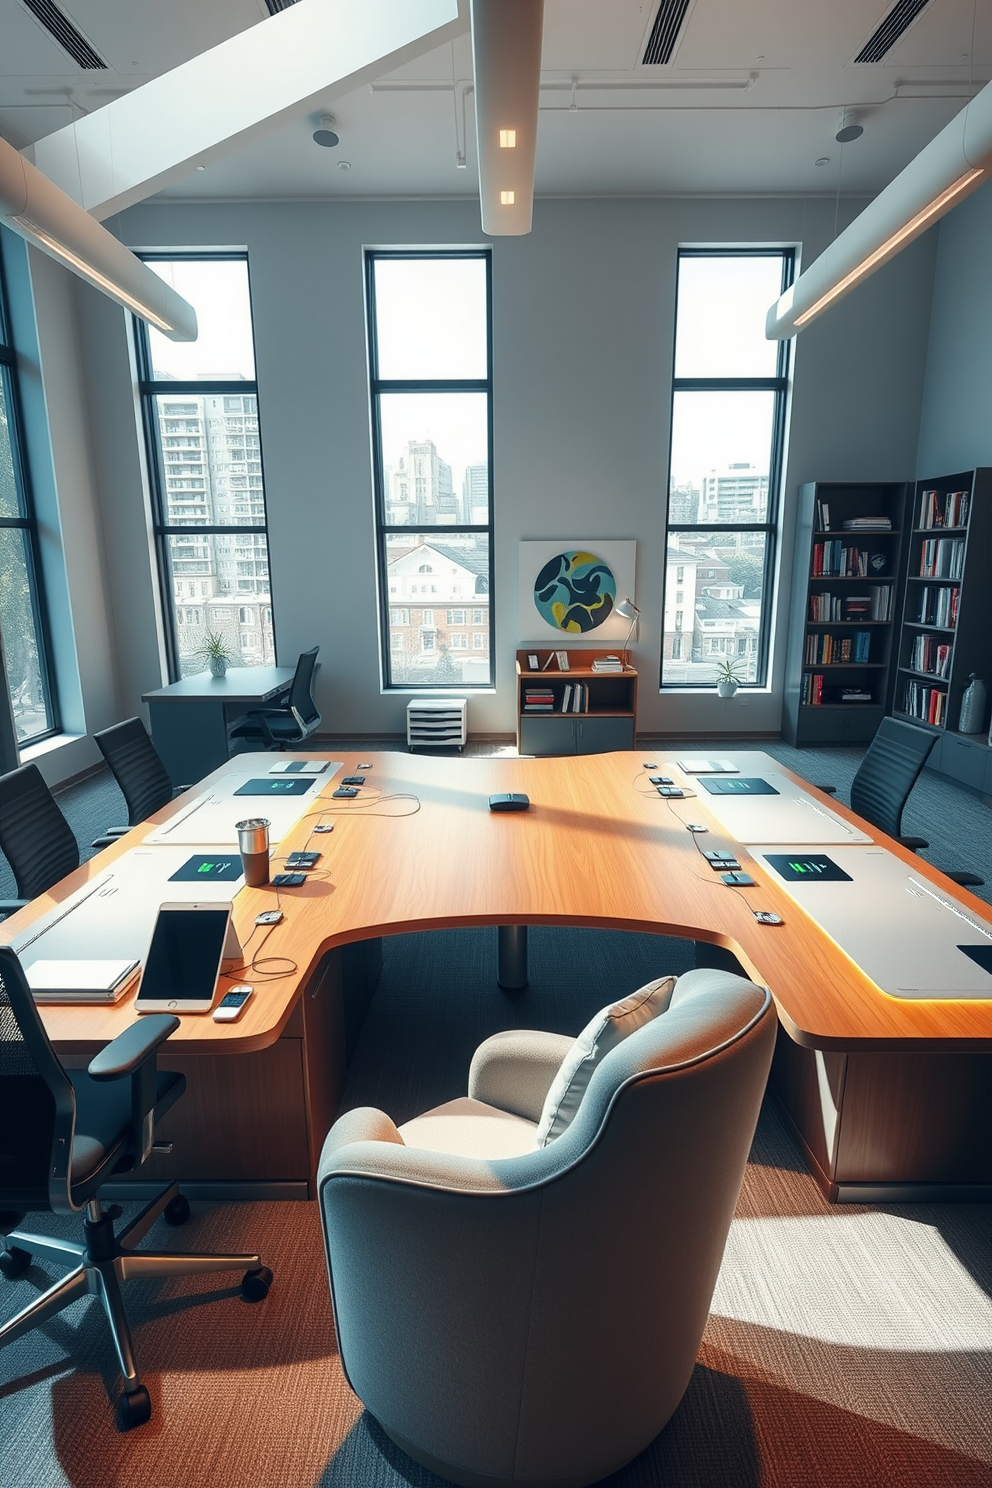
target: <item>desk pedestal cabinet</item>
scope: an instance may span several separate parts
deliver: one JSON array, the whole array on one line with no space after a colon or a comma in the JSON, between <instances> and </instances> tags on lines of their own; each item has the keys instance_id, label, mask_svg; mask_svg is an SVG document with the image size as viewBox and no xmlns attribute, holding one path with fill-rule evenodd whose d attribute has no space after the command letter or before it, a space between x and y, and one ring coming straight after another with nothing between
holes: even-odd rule
<instances>
[{"instance_id":1,"label":"desk pedestal cabinet","mask_svg":"<svg viewBox=\"0 0 992 1488\"><path fill-rule=\"evenodd\" d=\"M540 665L546 662L550 653L521 650L516 653L517 691L517 748L522 755L547 756L602 753L635 749L637 671L628 665L620 673L593 672L592 660L614 653L568 648L569 671L560 671L553 660L549 670L530 671L529 657L537 654ZM567 692L571 703L577 684L587 690L588 708L580 712L562 711ZM536 692L551 693L554 706L546 711L528 705L527 696Z\"/></svg>"}]
</instances>

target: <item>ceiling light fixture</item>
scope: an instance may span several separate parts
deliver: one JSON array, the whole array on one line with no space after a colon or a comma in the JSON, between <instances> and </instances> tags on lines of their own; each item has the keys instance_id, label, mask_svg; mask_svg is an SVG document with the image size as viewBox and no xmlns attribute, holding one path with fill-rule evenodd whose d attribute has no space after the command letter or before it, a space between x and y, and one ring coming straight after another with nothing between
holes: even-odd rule
<instances>
[{"instance_id":1,"label":"ceiling light fixture","mask_svg":"<svg viewBox=\"0 0 992 1488\"><path fill-rule=\"evenodd\" d=\"M340 137L335 128L337 122L335 116L325 112L320 117L318 125L311 136L315 144L327 148L335 148L340 142Z\"/></svg>"},{"instance_id":2,"label":"ceiling light fixture","mask_svg":"<svg viewBox=\"0 0 992 1488\"><path fill-rule=\"evenodd\" d=\"M836 142L843 144L852 142L862 136L864 132L864 127L858 120L855 111L851 109L844 109L841 114L835 138Z\"/></svg>"},{"instance_id":3,"label":"ceiling light fixture","mask_svg":"<svg viewBox=\"0 0 992 1488\"><path fill-rule=\"evenodd\" d=\"M543 28L543 0L471 0L471 17L482 228L488 235L523 235L531 230Z\"/></svg>"},{"instance_id":4,"label":"ceiling light fixture","mask_svg":"<svg viewBox=\"0 0 992 1488\"><path fill-rule=\"evenodd\" d=\"M787 339L811 323L829 307L880 268L992 175L992 84L988 84L860 214L770 308L766 320L767 339Z\"/></svg>"},{"instance_id":5,"label":"ceiling light fixture","mask_svg":"<svg viewBox=\"0 0 992 1488\"><path fill-rule=\"evenodd\" d=\"M0 137L0 220L20 235L174 341L194 341L197 336L197 321L193 308L72 199Z\"/></svg>"}]
</instances>

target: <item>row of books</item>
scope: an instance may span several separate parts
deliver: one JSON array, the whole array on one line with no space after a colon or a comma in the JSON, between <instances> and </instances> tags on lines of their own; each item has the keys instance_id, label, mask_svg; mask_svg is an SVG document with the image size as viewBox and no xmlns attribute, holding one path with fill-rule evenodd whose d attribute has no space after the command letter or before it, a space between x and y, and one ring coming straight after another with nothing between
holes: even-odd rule
<instances>
[{"instance_id":1,"label":"row of books","mask_svg":"<svg viewBox=\"0 0 992 1488\"><path fill-rule=\"evenodd\" d=\"M963 576L965 550L964 539L943 538L923 540L921 546L919 574L922 577L959 579Z\"/></svg>"},{"instance_id":2,"label":"row of books","mask_svg":"<svg viewBox=\"0 0 992 1488\"><path fill-rule=\"evenodd\" d=\"M934 636L920 634L916 636L910 651L909 664L914 670L940 677L949 676L952 648L951 644L939 642Z\"/></svg>"},{"instance_id":3,"label":"row of books","mask_svg":"<svg viewBox=\"0 0 992 1488\"><path fill-rule=\"evenodd\" d=\"M936 490L924 490L921 495L917 526L922 529L963 527L967 524L970 502L970 495L969 491L940 492Z\"/></svg>"},{"instance_id":4,"label":"row of books","mask_svg":"<svg viewBox=\"0 0 992 1488\"><path fill-rule=\"evenodd\" d=\"M851 547L846 545L837 538L822 542L815 542L813 546L813 561L812 572L815 577L855 577L883 574L888 569L888 556L880 552L870 552L857 546Z\"/></svg>"},{"instance_id":5,"label":"row of books","mask_svg":"<svg viewBox=\"0 0 992 1488\"><path fill-rule=\"evenodd\" d=\"M947 697L946 690L910 680L906 685L903 700L903 712L913 718L935 725L943 725L945 721Z\"/></svg>"},{"instance_id":6,"label":"row of books","mask_svg":"<svg viewBox=\"0 0 992 1488\"><path fill-rule=\"evenodd\" d=\"M823 673L805 673L802 680L800 696L801 703L806 706L821 706L829 703L849 705L872 703L874 698L867 687L855 685L826 685Z\"/></svg>"},{"instance_id":7,"label":"row of books","mask_svg":"<svg viewBox=\"0 0 992 1488\"><path fill-rule=\"evenodd\" d=\"M851 531L892 531L892 523L890 517L866 515L859 517L845 519L841 523L842 530ZM831 530L829 502L822 498L817 498L815 515L817 530L826 532Z\"/></svg>"},{"instance_id":8,"label":"row of books","mask_svg":"<svg viewBox=\"0 0 992 1488\"><path fill-rule=\"evenodd\" d=\"M568 683L562 689L560 708L557 707L555 691L550 687L532 688L524 688L522 711L528 713L550 713L558 711L565 713L587 713L589 709L589 689L587 684L579 683Z\"/></svg>"},{"instance_id":9,"label":"row of books","mask_svg":"<svg viewBox=\"0 0 992 1488\"><path fill-rule=\"evenodd\" d=\"M532 712L555 712L555 697L554 692L549 686L539 688L525 688L523 696L523 711Z\"/></svg>"},{"instance_id":10,"label":"row of books","mask_svg":"<svg viewBox=\"0 0 992 1488\"><path fill-rule=\"evenodd\" d=\"M841 596L829 593L814 593L809 596L809 619L816 622L833 622L857 620L887 621L891 618L892 590L890 586L868 586L863 594Z\"/></svg>"},{"instance_id":11,"label":"row of books","mask_svg":"<svg viewBox=\"0 0 992 1488\"><path fill-rule=\"evenodd\" d=\"M566 713L587 713L589 709L589 689L587 684L581 683L575 683L564 686L561 712Z\"/></svg>"},{"instance_id":12,"label":"row of books","mask_svg":"<svg viewBox=\"0 0 992 1488\"><path fill-rule=\"evenodd\" d=\"M935 626L946 629L955 629L959 610L960 588L924 588L921 593L917 623Z\"/></svg>"},{"instance_id":13,"label":"row of books","mask_svg":"<svg viewBox=\"0 0 992 1488\"><path fill-rule=\"evenodd\" d=\"M851 635L838 635L813 632L806 637L805 660L806 665L849 664L868 663L871 641L871 631L858 631Z\"/></svg>"}]
</instances>

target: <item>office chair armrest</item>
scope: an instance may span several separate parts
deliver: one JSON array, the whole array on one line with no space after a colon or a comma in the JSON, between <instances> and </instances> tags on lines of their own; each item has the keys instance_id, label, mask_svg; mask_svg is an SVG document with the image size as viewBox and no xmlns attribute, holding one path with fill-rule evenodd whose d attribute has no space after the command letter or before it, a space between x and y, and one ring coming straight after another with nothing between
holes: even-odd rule
<instances>
[{"instance_id":1,"label":"office chair armrest","mask_svg":"<svg viewBox=\"0 0 992 1488\"><path fill-rule=\"evenodd\" d=\"M828 784L817 783L816 786L821 792L832 795L837 793L838 787L834 785Z\"/></svg>"},{"instance_id":2,"label":"office chair armrest","mask_svg":"<svg viewBox=\"0 0 992 1488\"><path fill-rule=\"evenodd\" d=\"M913 851L917 851L928 848L929 844L927 840L914 836L901 836L896 839L902 846Z\"/></svg>"},{"instance_id":3,"label":"office chair armrest","mask_svg":"<svg viewBox=\"0 0 992 1488\"><path fill-rule=\"evenodd\" d=\"M177 799L182 794L193 788L192 783L188 783L173 787L173 800Z\"/></svg>"},{"instance_id":4,"label":"office chair armrest","mask_svg":"<svg viewBox=\"0 0 992 1488\"><path fill-rule=\"evenodd\" d=\"M25 899L14 899L12 900L0 900L0 917L6 918L15 913L21 908L25 906L32 901Z\"/></svg>"},{"instance_id":5,"label":"office chair armrest","mask_svg":"<svg viewBox=\"0 0 992 1488\"><path fill-rule=\"evenodd\" d=\"M128 833L132 827L124 825L116 827L112 826L104 829L103 838L118 838Z\"/></svg>"},{"instance_id":6,"label":"office chair armrest","mask_svg":"<svg viewBox=\"0 0 992 1488\"><path fill-rule=\"evenodd\" d=\"M170 1014L153 1014L142 1018L131 1025L103 1048L90 1062L87 1072L90 1077L98 1081L115 1080L134 1073L180 1025L179 1019Z\"/></svg>"},{"instance_id":7,"label":"office chair armrest","mask_svg":"<svg viewBox=\"0 0 992 1488\"><path fill-rule=\"evenodd\" d=\"M487 1039L478 1047L471 1061L468 1083L468 1097L533 1121L539 1121L547 1095L563 1061L576 1041L570 1036L530 1030L500 1032Z\"/></svg>"},{"instance_id":8,"label":"office chair armrest","mask_svg":"<svg viewBox=\"0 0 992 1488\"><path fill-rule=\"evenodd\" d=\"M267 718L265 713L261 711L248 712L248 718L254 721L260 729L266 747L272 749L278 748L278 742L273 735L269 727Z\"/></svg>"},{"instance_id":9,"label":"office chair armrest","mask_svg":"<svg viewBox=\"0 0 992 1488\"><path fill-rule=\"evenodd\" d=\"M326 1136L323 1147L321 1161L330 1161L341 1148L357 1142L384 1142L405 1145L396 1125L387 1114L374 1107L360 1107L347 1112L336 1120Z\"/></svg>"},{"instance_id":10,"label":"office chair armrest","mask_svg":"<svg viewBox=\"0 0 992 1488\"><path fill-rule=\"evenodd\" d=\"M971 871L949 870L941 870L946 878L960 886L971 887L979 887L984 885L985 880Z\"/></svg>"},{"instance_id":11,"label":"office chair armrest","mask_svg":"<svg viewBox=\"0 0 992 1488\"><path fill-rule=\"evenodd\" d=\"M114 833L108 832L96 839L91 844L92 848L96 850L100 850L116 843L123 833ZM124 829L125 832L130 829Z\"/></svg>"}]
</instances>

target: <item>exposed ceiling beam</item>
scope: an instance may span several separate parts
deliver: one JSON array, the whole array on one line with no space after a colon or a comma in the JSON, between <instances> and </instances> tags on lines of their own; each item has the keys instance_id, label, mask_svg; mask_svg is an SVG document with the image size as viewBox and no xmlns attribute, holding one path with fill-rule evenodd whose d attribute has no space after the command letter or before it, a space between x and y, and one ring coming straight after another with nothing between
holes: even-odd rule
<instances>
[{"instance_id":1,"label":"exposed ceiling beam","mask_svg":"<svg viewBox=\"0 0 992 1488\"><path fill-rule=\"evenodd\" d=\"M382 75L468 30L467 0L301 0L297 3L41 140L25 153L46 176L100 221L142 200L214 157L243 144L272 124L304 113L306 109Z\"/></svg>"}]
</instances>

